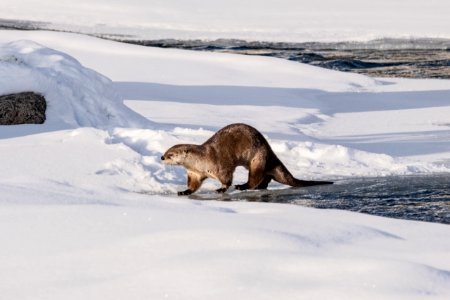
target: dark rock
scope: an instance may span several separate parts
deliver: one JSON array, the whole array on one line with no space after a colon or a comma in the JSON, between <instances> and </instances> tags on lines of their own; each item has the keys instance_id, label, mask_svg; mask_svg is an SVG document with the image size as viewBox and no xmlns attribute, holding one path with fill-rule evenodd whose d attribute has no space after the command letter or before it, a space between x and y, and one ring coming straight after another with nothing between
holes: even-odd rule
<instances>
[{"instance_id":1,"label":"dark rock","mask_svg":"<svg viewBox=\"0 0 450 300\"><path fill-rule=\"evenodd\" d=\"M32 92L24 92L0 96L0 125L34 124L43 124L46 118L45 112L47 105L44 96Z\"/></svg>"}]
</instances>

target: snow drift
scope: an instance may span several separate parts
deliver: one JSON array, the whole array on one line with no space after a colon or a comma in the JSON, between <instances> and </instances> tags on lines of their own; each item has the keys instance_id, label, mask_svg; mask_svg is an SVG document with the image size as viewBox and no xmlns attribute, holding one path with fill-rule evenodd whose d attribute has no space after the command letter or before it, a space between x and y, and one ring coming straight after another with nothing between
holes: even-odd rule
<instances>
[{"instance_id":1,"label":"snow drift","mask_svg":"<svg viewBox=\"0 0 450 300\"><path fill-rule=\"evenodd\" d=\"M66 54L43 46L34 42L22 40L4 44L0 44L0 94L7 94L28 91L32 91L43 95L47 102L47 120L43 126L47 128L58 129L82 127L86 126L97 127L121 126L126 127L140 127L149 125L149 121L129 109L122 103L122 99L116 92L111 80L92 70L84 67L74 58Z\"/></svg>"},{"instance_id":2,"label":"snow drift","mask_svg":"<svg viewBox=\"0 0 450 300\"><path fill-rule=\"evenodd\" d=\"M436 93L428 113L424 114L422 94L410 92L405 98L399 91L410 90L413 82L415 89L445 89L445 81L413 81L377 80L361 75L338 72L273 58L149 48L117 43L73 34L42 32L21 32L8 31L0 33L0 42L18 38L33 38L63 51L54 50L29 41L6 42L0 48L1 77L0 94L34 89L46 96L48 103L48 121L43 125L25 125L0 128L0 138L15 137L40 132L66 129L70 130L40 136L36 138L2 142L6 147L3 164L14 170L1 180L10 182L9 177L18 177L20 181L9 189L23 190L24 182L34 185L49 185L56 190L61 187L54 182L69 182L78 189L93 191L102 186L108 194L118 190L148 193L173 193L185 187L186 171L182 168L174 168L161 165L159 158L166 149L177 143L203 143L217 130L230 123L244 122L254 126L265 134L276 153L296 177L307 180L329 180L349 176L378 176L441 172L448 172L449 167L439 161L447 154L447 143L441 141L438 155L434 154L429 161L391 155L393 149L422 149L398 146L406 140L396 141L397 132L402 132L415 139L417 132L441 129L433 132L433 139L441 139L447 132L444 126L428 126L424 121L431 116L438 124L446 120L446 91ZM35 149L49 153L65 162L56 169L51 159L37 167L33 167L42 156ZM360 135L376 131L391 136L381 152L377 147L381 142L370 143L375 137ZM244 169L238 169L234 177L236 183L244 183L248 174ZM116 82L82 66L77 60L65 53L75 56L86 65L107 75ZM207 181L202 187L210 192L218 187L218 181ZM390 111L393 116L387 127L381 121ZM354 142L353 135L368 139L367 143ZM73 162L64 160L65 156L83 159ZM407 134L405 127L415 129ZM61 146L60 141L72 141ZM111 67L114 61L120 67ZM28 155L15 156L19 152Z\"/></svg>"}]
</instances>

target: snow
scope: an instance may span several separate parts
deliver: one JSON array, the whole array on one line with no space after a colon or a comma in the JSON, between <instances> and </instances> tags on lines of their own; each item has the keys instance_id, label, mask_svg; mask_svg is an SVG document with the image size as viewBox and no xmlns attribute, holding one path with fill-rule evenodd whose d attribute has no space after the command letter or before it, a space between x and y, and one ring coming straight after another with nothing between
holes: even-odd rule
<instances>
[{"instance_id":1,"label":"snow","mask_svg":"<svg viewBox=\"0 0 450 300\"><path fill-rule=\"evenodd\" d=\"M105 126L124 126L128 127L148 125L150 122L144 119L124 106L120 97L112 86L112 82L108 79L94 71L83 67L73 58L61 52L56 51L30 41L17 41L5 44L0 47L0 90L2 94L7 94L26 91L33 91L41 94L46 98L48 109L48 117L44 126L40 126L43 130L50 129L76 128L82 126L100 127Z\"/></svg>"},{"instance_id":2,"label":"snow","mask_svg":"<svg viewBox=\"0 0 450 300\"><path fill-rule=\"evenodd\" d=\"M446 299L450 297L450 231L448 225L390 219L334 210L320 210L288 205L235 202L199 201L175 196L185 185L185 169L161 165L159 158L166 149L177 143L201 143L226 124L243 121L261 129L277 154L295 176L306 179L333 179L352 176L375 176L450 172L450 131L446 117L450 108L449 80L372 79L361 75L337 72L273 58L139 47L74 34L51 32L0 31L0 94L32 89L44 94L49 102L47 124L0 127L0 213L0 292L5 299L165 299L309 299L313 298L328 299ZM214 181L207 181L200 192L209 193L219 185ZM235 175L235 183L246 181L246 172L240 168ZM269 188L282 188L275 183Z\"/></svg>"},{"instance_id":3,"label":"snow","mask_svg":"<svg viewBox=\"0 0 450 300\"><path fill-rule=\"evenodd\" d=\"M212 299L247 298L320 299L380 299L446 299L450 293L448 286L450 282L448 253L450 249L448 226L395 220L336 211L325 211L292 206L268 204L202 202L154 197L149 201L148 197L136 195L124 206L100 205L8 205L1 208L0 228L9 228L15 235L0 230L0 240L9 241L0 248L2 288L2 296L6 298L25 299L97 299L101 298L116 299Z\"/></svg>"},{"instance_id":4,"label":"snow","mask_svg":"<svg viewBox=\"0 0 450 300\"><path fill-rule=\"evenodd\" d=\"M318 1L296 0L267 0L263 1L253 0L217 0L213 1L195 0L186 1L180 0L154 0L150 1L138 0L119 1L97 0L78 0L75 5L72 0L46 0L37 2L33 0L2 0L0 4L0 19L27 20L42 22L41 26L51 29L60 29L84 33L116 35L123 38L160 39L170 38L189 39L204 39L233 38L249 40L282 41L300 42L309 41L364 41L380 38L421 38L425 37L450 38L449 2L445 0L431 0L424 3L419 0L380 0L376 1L366 0L324 0Z\"/></svg>"}]
</instances>

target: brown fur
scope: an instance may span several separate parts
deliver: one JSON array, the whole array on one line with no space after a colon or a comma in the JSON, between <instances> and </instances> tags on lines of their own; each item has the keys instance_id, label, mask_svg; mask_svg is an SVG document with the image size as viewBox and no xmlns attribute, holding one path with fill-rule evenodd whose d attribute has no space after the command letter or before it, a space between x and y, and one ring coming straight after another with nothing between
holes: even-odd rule
<instances>
[{"instance_id":1,"label":"brown fur","mask_svg":"<svg viewBox=\"0 0 450 300\"><path fill-rule=\"evenodd\" d=\"M165 164L182 165L187 169L187 190L177 193L181 195L189 195L197 190L205 179L209 177L221 181L222 187L216 191L222 193L231 186L235 167L242 166L249 170L248 183L234 186L239 190L254 189L265 189L272 179L278 182L295 187L302 187L323 184L332 184L332 182L322 181L305 181L294 178L292 175L278 158L263 135L254 128L245 124L231 124L221 129L202 145L186 144L181 144L171 147L161 158Z\"/></svg>"}]
</instances>

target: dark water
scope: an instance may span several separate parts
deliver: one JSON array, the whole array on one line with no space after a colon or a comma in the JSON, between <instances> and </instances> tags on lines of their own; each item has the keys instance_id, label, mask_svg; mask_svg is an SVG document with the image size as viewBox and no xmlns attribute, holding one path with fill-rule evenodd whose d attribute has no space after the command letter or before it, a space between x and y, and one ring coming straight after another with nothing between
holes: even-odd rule
<instances>
[{"instance_id":1,"label":"dark water","mask_svg":"<svg viewBox=\"0 0 450 300\"><path fill-rule=\"evenodd\" d=\"M333 185L319 186L307 188L291 188L261 191L232 192L224 195L210 194L194 194L189 198L205 200L240 201L286 203L318 208L341 209L387 217L450 224L450 175L403 176L340 180Z\"/></svg>"},{"instance_id":2,"label":"dark water","mask_svg":"<svg viewBox=\"0 0 450 300\"><path fill-rule=\"evenodd\" d=\"M349 42L321 43L317 42L297 43L250 41L227 39L220 39L211 41L201 40L177 40L173 39L155 40L140 40L132 35L114 34L99 34L91 33L90 35L113 40L147 46L232 53L247 55L255 55L275 57L309 64L335 70L358 73L376 77L432 78L450 79L450 40L446 39L380 39L367 42ZM0 29L43 30L50 30L57 31L50 23L19 20L0 19Z\"/></svg>"},{"instance_id":3,"label":"dark water","mask_svg":"<svg viewBox=\"0 0 450 300\"><path fill-rule=\"evenodd\" d=\"M217 40L213 41L191 40L168 40L120 40L130 43L156 47L185 49L203 51L208 51L276 57L340 71L353 72L375 77L433 78L450 79L450 40L442 39L381 39L363 43L355 42L325 43L312 42L306 43L247 42L240 40Z\"/></svg>"}]
</instances>

